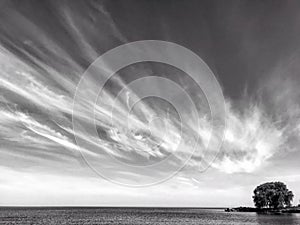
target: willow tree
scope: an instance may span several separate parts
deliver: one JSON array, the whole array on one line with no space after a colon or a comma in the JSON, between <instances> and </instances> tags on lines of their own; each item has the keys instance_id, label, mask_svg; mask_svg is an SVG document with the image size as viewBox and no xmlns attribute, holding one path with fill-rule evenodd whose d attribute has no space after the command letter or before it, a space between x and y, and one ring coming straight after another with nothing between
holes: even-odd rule
<instances>
[{"instance_id":1,"label":"willow tree","mask_svg":"<svg viewBox=\"0 0 300 225\"><path fill-rule=\"evenodd\" d=\"M254 193L253 199L254 203L257 208L269 208L276 209L290 206L294 196L292 192L293 191L288 190L286 185L284 183L280 182L270 182L259 185L255 188Z\"/></svg>"}]
</instances>

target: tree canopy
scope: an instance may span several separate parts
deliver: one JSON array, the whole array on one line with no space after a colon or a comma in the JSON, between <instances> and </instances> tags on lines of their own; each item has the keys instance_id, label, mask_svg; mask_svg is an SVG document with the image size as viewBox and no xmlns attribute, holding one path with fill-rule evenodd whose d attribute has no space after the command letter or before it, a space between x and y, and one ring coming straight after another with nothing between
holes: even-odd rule
<instances>
[{"instance_id":1,"label":"tree canopy","mask_svg":"<svg viewBox=\"0 0 300 225\"><path fill-rule=\"evenodd\" d=\"M259 185L255 188L254 193L253 199L254 203L257 208L272 208L276 209L290 206L294 196L292 192L293 191L288 190L286 185L284 183L280 182L270 182Z\"/></svg>"}]
</instances>

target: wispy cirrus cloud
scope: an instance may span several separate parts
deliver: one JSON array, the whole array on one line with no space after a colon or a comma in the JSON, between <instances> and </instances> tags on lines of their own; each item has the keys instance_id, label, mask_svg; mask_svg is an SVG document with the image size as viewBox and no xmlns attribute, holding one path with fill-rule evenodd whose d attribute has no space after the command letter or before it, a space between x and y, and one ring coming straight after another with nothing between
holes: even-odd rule
<instances>
[{"instance_id":1,"label":"wispy cirrus cloud","mask_svg":"<svg viewBox=\"0 0 300 225\"><path fill-rule=\"evenodd\" d=\"M127 88L128 81L124 77L137 77L129 72L123 77L116 75L100 97L100 101L96 104L89 99L80 99L80 110L76 112L83 124L95 124L98 134L80 133L79 137L89 143L89 148L83 149L77 146L72 128L73 98L82 73L93 60L106 50L102 45L112 47L126 40L102 5L96 8L98 13L92 14L90 19L74 11L64 6L57 11L58 23L62 25L58 36L53 35L40 23L19 12L14 12L13 18L6 14L5 21L10 23L3 24L0 53L0 82L2 95L1 114L1 140L8 147L0 154L7 155L7 150L18 147L14 154L23 154L34 146L39 152L36 163L42 166L42 159L47 158L51 161L53 156L64 155L64 160L74 161L80 151L89 155L109 168L111 163L103 159L103 155L111 155L122 162L136 164L156 163L174 153L175 149L179 153L173 164L181 163L192 148L189 143L191 137L200 137L200 146L186 166L197 171L205 159L204 151L215 155L220 149L204 149L208 141L218 141L223 137L216 137L211 131L211 122L208 105L203 101L204 94L194 95L198 105L204 111L200 119L201 129L195 128L195 121L191 120L188 108L182 119L183 134L178 125L182 122L165 108L160 109L150 102L137 105L133 113L128 117L128 102L138 99L137 94ZM275 80L271 78L258 88L260 96L265 90L268 94L264 97L252 98L248 96L240 99L243 103L239 108L233 100L226 98L227 114L227 126L225 130L223 145L211 167L225 173L255 172L285 147L295 148L294 143L298 143L299 133L299 104L295 92L298 87L290 76L283 83L281 74ZM183 79L183 75L160 70L154 72L163 72L166 77L173 75L189 94L198 91L189 80ZM159 123L149 132L148 122L155 116L162 118L168 130ZM174 167L165 166L164 171L146 171L144 180L161 173L166 173ZM60 41L66 38L65 33L71 36L70 42L79 46L76 53L74 46ZM116 95L123 87L127 92L115 102ZM153 71L140 67L137 71L153 75ZM111 106L115 103L115 115L111 121ZM183 148L177 149L177 144L182 138L184 143ZM97 86L97 80L90 79L88 85ZM121 169L114 175L127 177ZM95 110L95 119L89 117L90 110ZM290 64L280 65L280 69L291 66ZM128 179L137 172L133 168ZM17 168L22 165L12 163L11 166ZM95 35L102 31L99 41ZM18 31L22 35L11 38ZM267 110L272 104L274 111ZM189 177L189 174L183 171L184 176ZM59 151L46 151L55 148ZM144 178L138 177L136 182ZM290 73L290 69L284 72ZM26 28L22 28L22 23ZM90 33L85 33L88 29ZM106 70L110 70L108 65Z\"/></svg>"}]
</instances>

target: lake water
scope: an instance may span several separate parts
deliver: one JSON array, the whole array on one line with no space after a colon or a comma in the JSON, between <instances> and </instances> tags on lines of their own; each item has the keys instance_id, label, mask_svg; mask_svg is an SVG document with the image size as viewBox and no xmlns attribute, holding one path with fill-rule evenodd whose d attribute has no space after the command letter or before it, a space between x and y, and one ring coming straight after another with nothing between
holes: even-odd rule
<instances>
[{"instance_id":1,"label":"lake water","mask_svg":"<svg viewBox=\"0 0 300 225\"><path fill-rule=\"evenodd\" d=\"M217 209L176 209L170 208L166 209L158 208L60 208L56 209L36 208L0 208L0 224L6 224L31 225L36 224L47 225L80 224L91 225L89 224L122 225L152 224L161 225L197 225L207 225L211 224L222 225L300 225L300 214L272 215L261 215L254 213L242 213L232 212L228 213Z\"/></svg>"}]
</instances>

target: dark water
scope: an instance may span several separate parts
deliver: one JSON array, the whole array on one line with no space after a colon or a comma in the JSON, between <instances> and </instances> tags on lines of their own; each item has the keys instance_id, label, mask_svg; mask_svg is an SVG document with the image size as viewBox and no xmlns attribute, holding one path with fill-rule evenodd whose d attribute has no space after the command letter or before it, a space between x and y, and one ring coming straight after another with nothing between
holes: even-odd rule
<instances>
[{"instance_id":1,"label":"dark water","mask_svg":"<svg viewBox=\"0 0 300 225\"><path fill-rule=\"evenodd\" d=\"M50 225L55 224L59 225L66 224L104 224L119 225L123 224L130 225L142 224L173 225L177 224L182 225L194 224L203 225L215 224L230 225L300 225L300 214L272 215L259 215L255 213L227 213L222 210L212 209L172 209L150 208L60 208L56 209L34 208L25 209L17 208L0 208L0 224L18 224L22 225L33 224L37 224Z\"/></svg>"}]
</instances>

